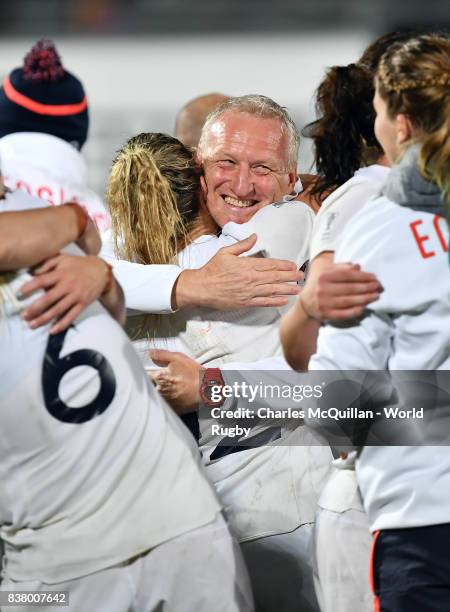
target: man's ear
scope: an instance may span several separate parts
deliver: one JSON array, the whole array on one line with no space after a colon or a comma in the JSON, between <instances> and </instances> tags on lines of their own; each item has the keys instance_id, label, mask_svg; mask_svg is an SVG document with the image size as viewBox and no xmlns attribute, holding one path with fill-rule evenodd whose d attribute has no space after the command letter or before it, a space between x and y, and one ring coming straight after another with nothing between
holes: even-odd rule
<instances>
[{"instance_id":1,"label":"man's ear","mask_svg":"<svg viewBox=\"0 0 450 612\"><path fill-rule=\"evenodd\" d=\"M208 192L208 189L206 181L204 175L201 175L200 178L200 186L202 195L204 200L206 201Z\"/></svg>"},{"instance_id":2,"label":"man's ear","mask_svg":"<svg viewBox=\"0 0 450 612\"><path fill-rule=\"evenodd\" d=\"M293 190L298 177L297 169L295 168L296 169L291 169L288 175L289 177L289 191L288 193L292 192Z\"/></svg>"},{"instance_id":3,"label":"man's ear","mask_svg":"<svg viewBox=\"0 0 450 612\"><path fill-rule=\"evenodd\" d=\"M401 113L396 116L395 120L396 122L396 136L397 144L401 145L410 140L412 136L413 132L413 127L411 121L407 115Z\"/></svg>"}]
</instances>

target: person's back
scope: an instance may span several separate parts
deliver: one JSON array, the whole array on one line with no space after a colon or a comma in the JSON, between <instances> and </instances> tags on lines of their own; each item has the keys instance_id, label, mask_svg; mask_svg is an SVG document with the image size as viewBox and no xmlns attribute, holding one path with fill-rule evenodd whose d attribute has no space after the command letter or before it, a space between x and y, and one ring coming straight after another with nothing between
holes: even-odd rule
<instances>
[{"instance_id":1,"label":"person's back","mask_svg":"<svg viewBox=\"0 0 450 612\"><path fill-rule=\"evenodd\" d=\"M47 327L31 331L19 316L28 303L15 298L16 291L29 276L27 272L2 275L1 367L2 459L1 511L2 537L5 541L9 576L16 580L41 578L52 583L102 569L104 563L112 564L140 553L176 535L185 526L207 522L218 510L217 502L200 476L196 448L149 382L124 332L97 303L89 307L67 332L49 337ZM181 511L178 504L188 497L195 502ZM95 535L97 545L91 549L87 543ZM20 552L24 545L28 548L27 556ZM161 461L165 469L156 469ZM177 473L183 463L183 475Z\"/></svg>"},{"instance_id":2,"label":"person's back","mask_svg":"<svg viewBox=\"0 0 450 612\"><path fill-rule=\"evenodd\" d=\"M222 545L216 547L215 560L219 563L233 558L232 541L220 515L219 503L203 475L197 448L191 437L149 381L127 336L97 302L87 308L66 332L49 336L48 325L32 331L19 316L31 299L18 299L17 290L30 276L27 271L4 273L0 276L0 332L2 351L0 362L1 395L0 400L1 420L0 523L6 558L2 587L29 590L30 584L59 585L88 576L97 582L97 591L92 595L96 610L149 609L143 605L130 608L123 601L128 596L122 592L113 603L113 594L100 601L100 590L113 583L123 586L124 574L112 575L107 570L140 558L151 567L155 551L161 565L165 555L173 554L185 535L192 539L192 549L186 552L194 567L202 558L201 530L217 523ZM149 599L159 594L174 602L191 580L179 583L181 590L175 591L169 583L175 569L173 563L162 579L147 580L146 592ZM14 210L36 206L36 201L17 190L4 199L0 211ZM227 599L236 586L233 563L227 565L225 582L231 587L225 597L231 610L247 597L246 588ZM182 609L199 610L199 596L208 599L199 587ZM72 581L74 605L81 593ZM75 246L67 249L81 255ZM83 587L90 589L89 578Z\"/></svg>"}]
</instances>

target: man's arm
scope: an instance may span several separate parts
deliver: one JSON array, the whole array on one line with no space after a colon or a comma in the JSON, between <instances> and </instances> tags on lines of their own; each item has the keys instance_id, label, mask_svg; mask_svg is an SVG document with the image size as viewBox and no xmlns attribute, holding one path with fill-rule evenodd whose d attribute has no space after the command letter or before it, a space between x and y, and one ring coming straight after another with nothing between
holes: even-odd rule
<instances>
[{"instance_id":1,"label":"man's arm","mask_svg":"<svg viewBox=\"0 0 450 612\"><path fill-rule=\"evenodd\" d=\"M198 270L186 270L182 272L174 287L173 304L176 309L193 306L207 307L224 310L238 308L284 306L288 301L288 296L298 294L299 288L295 283L304 278L294 262L285 260L251 257L237 257L254 247L256 240L256 234L248 238L228 247L223 248L206 264Z\"/></svg>"},{"instance_id":2,"label":"man's arm","mask_svg":"<svg viewBox=\"0 0 450 612\"><path fill-rule=\"evenodd\" d=\"M282 260L238 256L252 248L257 241L254 235L231 246L222 248L202 268L185 270L173 265L145 265L114 259L112 247L107 240L101 254L113 267L115 275L124 290L127 308L143 312L165 313L189 307L208 307L218 309L227 309L282 306L286 304L290 295L296 295L299 289L295 283L303 278L303 274L297 270L295 263Z\"/></svg>"}]
</instances>

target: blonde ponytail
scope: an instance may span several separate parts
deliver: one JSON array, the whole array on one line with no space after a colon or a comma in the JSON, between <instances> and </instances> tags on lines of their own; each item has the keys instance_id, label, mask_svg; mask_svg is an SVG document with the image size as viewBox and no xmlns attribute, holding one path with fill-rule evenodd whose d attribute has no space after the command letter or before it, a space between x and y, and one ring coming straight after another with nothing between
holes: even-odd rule
<instances>
[{"instance_id":1,"label":"blonde ponytail","mask_svg":"<svg viewBox=\"0 0 450 612\"><path fill-rule=\"evenodd\" d=\"M444 111L446 118L440 127L425 138L422 143L419 161L419 167L422 174L429 180L437 184L441 191L448 210L450 213L450 96L447 92L447 98L444 102Z\"/></svg>"},{"instance_id":2,"label":"blonde ponytail","mask_svg":"<svg viewBox=\"0 0 450 612\"><path fill-rule=\"evenodd\" d=\"M194 160L193 152L175 138L159 133L143 133L130 139L118 153L113 162L108 183L106 197L112 220L112 230L117 257L142 264L164 264L175 263L177 254L189 241L189 233L198 221L199 206L200 172ZM141 318L138 327L133 329L134 337L153 336L162 321L160 315L148 314Z\"/></svg>"},{"instance_id":3,"label":"blonde ponytail","mask_svg":"<svg viewBox=\"0 0 450 612\"><path fill-rule=\"evenodd\" d=\"M199 174L194 161L192 152L175 139L162 134L141 134L129 140L116 156L111 170L107 191L107 202L111 213L116 252L120 258L144 264L160 264L173 263L179 250L185 245L187 233L198 212Z\"/></svg>"}]
</instances>

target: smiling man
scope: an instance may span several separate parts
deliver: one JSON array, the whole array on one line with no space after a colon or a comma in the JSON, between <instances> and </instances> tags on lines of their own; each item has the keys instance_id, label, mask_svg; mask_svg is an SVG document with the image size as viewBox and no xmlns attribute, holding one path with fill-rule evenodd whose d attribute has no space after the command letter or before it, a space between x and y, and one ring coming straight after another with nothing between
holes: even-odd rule
<instances>
[{"instance_id":1,"label":"smiling man","mask_svg":"<svg viewBox=\"0 0 450 612\"><path fill-rule=\"evenodd\" d=\"M247 221L260 209L269 204L295 197L301 189L300 180L296 186L299 134L295 124L284 109L271 99L261 95L247 95L228 99L217 107L208 117L203 128L197 152L199 164L203 166L204 175L201 180L208 210L220 228L230 220L240 224ZM208 263L197 269L182 269L177 265L143 265L114 259L111 235L104 235L105 247L101 255L112 262L116 277L124 290L127 308L144 312L163 313L195 307L207 307L220 310L253 307L280 307L288 303L288 297L299 292L295 283L303 277L294 262L280 259L236 257L254 247L255 238L249 237L236 245L221 249Z\"/></svg>"},{"instance_id":2,"label":"smiling man","mask_svg":"<svg viewBox=\"0 0 450 612\"><path fill-rule=\"evenodd\" d=\"M204 183L208 210L218 225L222 227L229 221L243 223L249 220L258 210L267 205L282 200L285 195L291 193L296 183L299 142L298 130L286 111L271 99L264 96L249 95L230 99L222 104L210 114L204 126L198 149L198 158L204 169Z\"/></svg>"}]
</instances>

